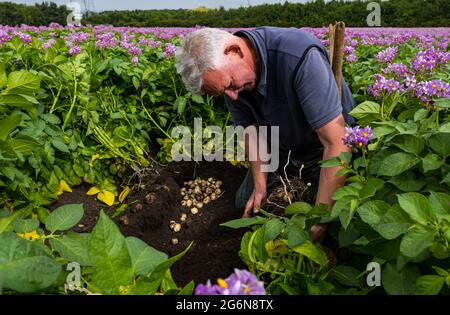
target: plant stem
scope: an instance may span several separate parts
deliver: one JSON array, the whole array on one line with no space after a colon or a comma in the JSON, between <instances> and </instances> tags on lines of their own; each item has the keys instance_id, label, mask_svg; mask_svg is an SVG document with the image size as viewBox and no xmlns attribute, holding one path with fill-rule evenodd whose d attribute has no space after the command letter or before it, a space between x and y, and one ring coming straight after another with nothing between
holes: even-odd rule
<instances>
[{"instance_id":1,"label":"plant stem","mask_svg":"<svg viewBox=\"0 0 450 315\"><path fill-rule=\"evenodd\" d=\"M62 90L63 85L61 83L61 85L55 98L54 99L53 103L50 110L50 113L53 113L54 109L54 106L55 108L57 102L59 99L60 94Z\"/></svg>"},{"instance_id":2,"label":"plant stem","mask_svg":"<svg viewBox=\"0 0 450 315\"><path fill-rule=\"evenodd\" d=\"M74 94L70 109L64 121L64 123L62 127L62 131L64 132L64 130L67 124L72 112L74 106L76 101L77 93L77 80L75 74L74 76Z\"/></svg>"},{"instance_id":3,"label":"plant stem","mask_svg":"<svg viewBox=\"0 0 450 315\"><path fill-rule=\"evenodd\" d=\"M153 118L147 110L142 101L141 99L141 103L145 113L146 113L149 118L158 129L168 138L173 142L175 142L173 138L165 131L159 126L159 125Z\"/></svg>"}]
</instances>

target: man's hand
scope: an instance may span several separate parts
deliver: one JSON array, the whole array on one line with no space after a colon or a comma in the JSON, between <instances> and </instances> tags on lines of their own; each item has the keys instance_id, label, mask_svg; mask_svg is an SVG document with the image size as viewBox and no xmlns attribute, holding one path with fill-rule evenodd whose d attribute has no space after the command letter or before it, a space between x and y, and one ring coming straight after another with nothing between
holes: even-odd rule
<instances>
[{"instance_id":1,"label":"man's hand","mask_svg":"<svg viewBox=\"0 0 450 315\"><path fill-rule=\"evenodd\" d=\"M315 242L322 243L324 240L326 236L327 230L327 225L325 224L315 224L311 226L310 237L313 242Z\"/></svg>"},{"instance_id":2,"label":"man's hand","mask_svg":"<svg viewBox=\"0 0 450 315\"><path fill-rule=\"evenodd\" d=\"M265 189L254 189L245 207L243 217L245 218L250 217L257 212L256 208L257 209L259 209L264 201L267 195L267 193Z\"/></svg>"}]
</instances>

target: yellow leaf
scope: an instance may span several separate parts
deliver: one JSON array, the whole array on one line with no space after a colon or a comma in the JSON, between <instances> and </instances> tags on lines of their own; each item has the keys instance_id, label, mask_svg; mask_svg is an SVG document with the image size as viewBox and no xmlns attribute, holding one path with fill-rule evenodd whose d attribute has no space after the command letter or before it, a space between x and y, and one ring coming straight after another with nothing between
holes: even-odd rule
<instances>
[{"instance_id":1,"label":"yellow leaf","mask_svg":"<svg viewBox=\"0 0 450 315\"><path fill-rule=\"evenodd\" d=\"M101 190L97 187L95 186L91 188L90 188L86 194L89 195L95 195L99 193L100 191Z\"/></svg>"},{"instance_id":2,"label":"yellow leaf","mask_svg":"<svg viewBox=\"0 0 450 315\"><path fill-rule=\"evenodd\" d=\"M89 160L89 164L92 168L93 165L93 162L101 156L98 154L94 154L91 158L90 162Z\"/></svg>"},{"instance_id":3,"label":"yellow leaf","mask_svg":"<svg viewBox=\"0 0 450 315\"><path fill-rule=\"evenodd\" d=\"M62 179L59 184L57 188L54 193L54 194L58 196L62 194L64 192L72 192L72 190L65 180Z\"/></svg>"},{"instance_id":4,"label":"yellow leaf","mask_svg":"<svg viewBox=\"0 0 450 315\"><path fill-rule=\"evenodd\" d=\"M235 166L239 163L238 162L237 160L232 160L228 162L230 162L230 165L231 163L234 167Z\"/></svg>"},{"instance_id":5,"label":"yellow leaf","mask_svg":"<svg viewBox=\"0 0 450 315\"><path fill-rule=\"evenodd\" d=\"M113 193L109 191L103 191L99 193L98 192L97 199L103 202L109 206L111 206L114 204L115 198L114 193Z\"/></svg>"},{"instance_id":6,"label":"yellow leaf","mask_svg":"<svg viewBox=\"0 0 450 315\"><path fill-rule=\"evenodd\" d=\"M131 191L131 190L127 185L120 194L119 197L119 201L122 203L129 194Z\"/></svg>"},{"instance_id":7,"label":"yellow leaf","mask_svg":"<svg viewBox=\"0 0 450 315\"><path fill-rule=\"evenodd\" d=\"M38 235L36 231L31 231L33 232L25 233L16 233L19 237L29 240L34 240L40 238L40 236Z\"/></svg>"}]
</instances>

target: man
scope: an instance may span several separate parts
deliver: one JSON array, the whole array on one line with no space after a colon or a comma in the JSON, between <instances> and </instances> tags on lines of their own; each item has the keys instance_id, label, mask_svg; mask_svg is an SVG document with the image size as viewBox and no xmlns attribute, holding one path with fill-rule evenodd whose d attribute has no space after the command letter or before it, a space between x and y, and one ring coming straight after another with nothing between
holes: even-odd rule
<instances>
[{"instance_id":1,"label":"man","mask_svg":"<svg viewBox=\"0 0 450 315\"><path fill-rule=\"evenodd\" d=\"M334 176L338 168L320 168L317 162L323 159L327 159L349 150L342 142L345 131L345 123L353 123L352 118L348 114L355 104L348 86L343 81L342 100L340 100L336 83L331 68L327 51L320 41L312 35L299 29L289 28L262 27L251 30L242 30L233 34L217 29L202 29L192 32L185 40L183 46L176 51L177 69L188 89L199 94L225 95L225 103L232 116L234 124L246 128L250 126L279 126L281 168L287 160L287 153L291 150L290 165L298 171L303 164L302 179L311 182L311 189L317 203L333 204L331 197L335 190L344 185L345 176ZM236 206L244 210L244 217L248 216L263 203L273 182L274 175L261 171L262 162L259 158L255 161L251 161L251 168L236 195ZM311 230L311 239L316 240L324 235L326 225L314 225ZM246 137L246 149L254 144Z\"/></svg>"}]
</instances>

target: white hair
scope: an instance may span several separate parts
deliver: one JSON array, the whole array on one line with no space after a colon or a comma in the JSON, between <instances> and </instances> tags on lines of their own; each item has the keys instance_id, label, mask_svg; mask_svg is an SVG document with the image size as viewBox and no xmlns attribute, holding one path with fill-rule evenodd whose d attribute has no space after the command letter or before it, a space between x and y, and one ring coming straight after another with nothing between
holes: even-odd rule
<instances>
[{"instance_id":1,"label":"white hair","mask_svg":"<svg viewBox=\"0 0 450 315\"><path fill-rule=\"evenodd\" d=\"M224 51L225 45L233 39L234 35L226 31L212 28L206 28L197 30L186 36L181 47L177 48L175 55L176 61L176 70L181 75L182 79L188 90L197 94L203 94L202 88L203 84L203 75L208 70L216 70L223 66L226 62L224 55Z\"/></svg>"}]
</instances>

